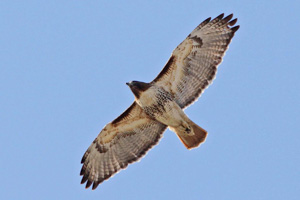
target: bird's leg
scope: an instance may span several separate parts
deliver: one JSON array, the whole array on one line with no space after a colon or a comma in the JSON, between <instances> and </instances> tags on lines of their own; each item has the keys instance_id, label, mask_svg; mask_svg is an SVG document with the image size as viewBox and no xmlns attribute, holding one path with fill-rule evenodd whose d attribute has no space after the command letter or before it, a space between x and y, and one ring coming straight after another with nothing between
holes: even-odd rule
<instances>
[{"instance_id":1,"label":"bird's leg","mask_svg":"<svg viewBox=\"0 0 300 200\"><path fill-rule=\"evenodd\" d=\"M185 133L189 134L191 132L191 128L187 122L182 122L181 126L182 126Z\"/></svg>"}]
</instances>

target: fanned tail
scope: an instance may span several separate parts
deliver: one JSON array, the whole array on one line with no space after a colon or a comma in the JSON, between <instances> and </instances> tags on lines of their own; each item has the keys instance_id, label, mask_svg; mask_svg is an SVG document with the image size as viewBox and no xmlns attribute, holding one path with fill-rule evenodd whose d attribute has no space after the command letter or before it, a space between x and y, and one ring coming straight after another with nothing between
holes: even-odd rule
<instances>
[{"instance_id":1,"label":"fanned tail","mask_svg":"<svg viewBox=\"0 0 300 200\"><path fill-rule=\"evenodd\" d=\"M207 135L207 131L203 129L192 121L190 119L187 123L191 128L191 130L187 130L181 126L176 128L172 128L172 129L177 135L181 141L185 146L188 149L196 148L197 147L202 143L205 141Z\"/></svg>"}]
</instances>

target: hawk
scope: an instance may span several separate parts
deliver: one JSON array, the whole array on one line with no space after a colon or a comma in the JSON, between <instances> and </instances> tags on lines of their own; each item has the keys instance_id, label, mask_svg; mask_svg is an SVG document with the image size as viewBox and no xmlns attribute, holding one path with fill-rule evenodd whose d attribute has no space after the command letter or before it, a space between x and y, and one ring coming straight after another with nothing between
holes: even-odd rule
<instances>
[{"instance_id":1,"label":"hawk","mask_svg":"<svg viewBox=\"0 0 300 200\"><path fill-rule=\"evenodd\" d=\"M197 99L204 90L212 82L216 75L217 68L221 61L235 33L239 28L239 26L235 26L237 19L232 20L233 14L224 17L224 13L212 20L209 18L205 20L192 31L183 42L176 47L168 61L162 70L152 82L148 83L136 81L132 81L127 84L135 96L135 100L129 108L114 120L106 125L89 147L85 153L81 161L83 165L80 174L82 177L82 184L86 182L86 188L90 187L93 183L92 189L96 189L100 183L109 178L120 170L125 168L131 163L136 161L146 154L149 149L158 143L167 127L176 133L181 141L188 150L199 146L205 139L207 135L206 131L189 119L183 110Z\"/></svg>"}]
</instances>

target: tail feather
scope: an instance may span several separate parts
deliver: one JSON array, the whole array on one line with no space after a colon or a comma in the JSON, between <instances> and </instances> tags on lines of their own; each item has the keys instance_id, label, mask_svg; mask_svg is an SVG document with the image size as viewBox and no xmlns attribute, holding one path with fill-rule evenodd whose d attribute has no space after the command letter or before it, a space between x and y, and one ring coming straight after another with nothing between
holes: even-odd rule
<instances>
[{"instance_id":1,"label":"tail feather","mask_svg":"<svg viewBox=\"0 0 300 200\"><path fill-rule=\"evenodd\" d=\"M191 128L192 130L189 132L184 131L182 128L172 128L175 132L181 141L185 146L188 149L196 148L197 147L202 143L205 141L207 135L207 131L203 129L199 126L190 120L189 120L188 124Z\"/></svg>"}]
</instances>

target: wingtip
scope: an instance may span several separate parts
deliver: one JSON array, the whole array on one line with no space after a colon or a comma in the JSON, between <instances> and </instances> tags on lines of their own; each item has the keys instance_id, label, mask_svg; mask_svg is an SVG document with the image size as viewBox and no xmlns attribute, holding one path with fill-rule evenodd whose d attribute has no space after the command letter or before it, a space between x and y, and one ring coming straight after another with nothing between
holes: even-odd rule
<instances>
[{"instance_id":1,"label":"wingtip","mask_svg":"<svg viewBox=\"0 0 300 200\"><path fill-rule=\"evenodd\" d=\"M228 25L233 26L235 23L236 25L237 19L237 18L234 19L228 22Z\"/></svg>"},{"instance_id":2,"label":"wingtip","mask_svg":"<svg viewBox=\"0 0 300 200\"><path fill-rule=\"evenodd\" d=\"M238 25L233 27L230 29L234 32L236 32L240 27L240 25Z\"/></svg>"},{"instance_id":3,"label":"wingtip","mask_svg":"<svg viewBox=\"0 0 300 200\"><path fill-rule=\"evenodd\" d=\"M211 17L208 17L207 19L202 22L204 23L208 23L211 19Z\"/></svg>"},{"instance_id":4,"label":"wingtip","mask_svg":"<svg viewBox=\"0 0 300 200\"><path fill-rule=\"evenodd\" d=\"M215 18L219 19L223 19L224 15L224 13L221 14Z\"/></svg>"},{"instance_id":5,"label":"wingtip","mask_svg":"<svg viewBox=\"0 0 300 200\"><path fill-rule=\"evenodd\" d=\"M92 188L92 190L95 190L98 186L100 183L101 182L94 182Z\"/></svg>"},{"instance_id":6,"label":"wingtip","mask_svg":"<svg viewBox=\"0 0 300 200\"><path fill-rule=\"evenodd\" d=\"M80 172L80 176L84 175L84 171L85 171L83 168L83 166Z\"/></svg>"},{"instance_id":7,"label":"wingtip","mask_svg":"<svg viewBox=\"0 0 300 200\"><path fill-rule=\"evenodd\" d=\"M89 180L88 180L85 187L87 189L90 187L93 182Z\"/></svg>"},{"instance_id":8,"label":"wingtip","mask_svg":"<svg viewBox=\"0 0 300 200\"><path fill-rule=\"evenodd\" d=\"M226 23L232 19L233 15L234 14L231 14L227 16L221 21L225 21L223 22Z\"/></svg>"},{"instance_id":9,"label":"wingtip","mask_svg":"<svg viewBox=\"0 0 300 200\"><path fill-rule=\"evenodd\" d=\"M88 177L89 176L83 176L81 182L81 184L83 184L87 181Z\"/></svg>"}]
</instances>

